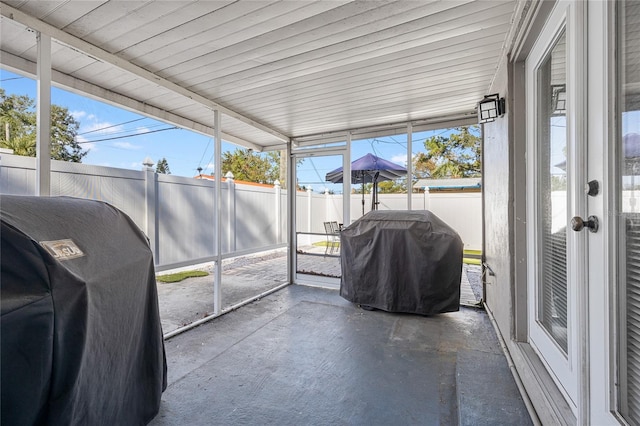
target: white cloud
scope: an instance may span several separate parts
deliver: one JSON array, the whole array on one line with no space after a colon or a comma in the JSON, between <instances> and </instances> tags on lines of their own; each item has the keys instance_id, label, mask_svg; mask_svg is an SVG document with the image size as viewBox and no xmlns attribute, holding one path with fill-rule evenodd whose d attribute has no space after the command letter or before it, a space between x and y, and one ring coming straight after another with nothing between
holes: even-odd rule
<instances>
[{"instance_id":1,"label":"white cloud","mask_svg":"<svg viewBox=\"0 0 640 426\"><path fill-rule=\"evenodd\" d=\"M396 164L405 165L407 162L407 158L406 154L398 154L391 157L390 161L396 163Z\"/></svg>"},{"instance_id":2,"label":"white cloud","mask_svg":"<svg viewBox=\"0 0 640 426\"><path fill-rule=\"evenodd\" d=\"M137 135L138 134L141 134L150 132L150 129L146 127L142 126L143 127L137 127L135 131Z\"/></svg>"},{"instance_id":3,"label":"white cloud","mask_svg":"<svg viewBox=\"0 0 640 426\"><path fill-rule=\"evenodd\" d=\"M70 114L73 117L77 120L79 120L87 116L87 113L84 111L71 111Z\"/></svg>"},{"instance_id":4,"label":"white cloud","mask_svg":"<svg viewBox=\"0 0 640 426\"><path fill-rule=\"evenodd\" d=\"M114 126L111 122L93 122L81 127L79 133L87 133L91 132L92 137L100 135L107 135L124 131L121 125Z\"/></svg>"},{"instance_id":5,"label":"white cloud","mask_svg":"<svg viewBox=\"0 0 640 426\"><path fill-rule=\"evenodd\" d=\"M86 143L82 143L82 148L86 150L90 150L92 152L96 152L100 150L99 145L95 143L88 142Z\"/></svg>"},{"instance_id":6,"label":"white cloud","mask_svg":"<svg viewBox=\"0 0 640 426\"><path fill-rule=\"evenodd\" d=\"M138 145L131 144L130 142L122 141L118 142L114 142L112 146L128 150L140 150L142 147Z\"/></svg>"},{"instance_id":7,"label":"white cloud","mask_svg":"<svg viewBox=\"0 0 640 426\"><path fill-rule=\"evenodd\" d=\"M77 120L85 119L88 120L96 120L97 117L93 114L88 113L85 111L71 111L70 114L71 115Z\"/></svg>"},{"instance_id":8,"label":"white cloud","mask_svg":"<svg viewBox=\"0 0 640 426\"><path fill-rule=\"evenodd\" d=\"M99 150L98 144L90 142L84 136L80 135L76 136L76 141L81 144L81 147L86 150L90 150L93 152L95 152Z\"/></svg>"}]
</instances>

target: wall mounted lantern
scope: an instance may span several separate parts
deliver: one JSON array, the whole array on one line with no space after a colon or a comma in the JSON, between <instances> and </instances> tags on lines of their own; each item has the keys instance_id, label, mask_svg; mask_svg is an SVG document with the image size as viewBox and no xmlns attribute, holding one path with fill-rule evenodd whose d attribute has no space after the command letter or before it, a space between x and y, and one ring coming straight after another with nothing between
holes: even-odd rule
<instances>
[{"instance_id":1,"label":"wall mounted lantern","mask_svg":"<svg viewBox=\"0 0 640 426\"><path fill-rule=\"evenodd\" d=\"M506 111L506 106L505 99L499 97L499 94L493 94L491 95L485 95L483 99L478 104L478 120L479 124L490 122L493 122L496 118L504 115Z\"/></svg>"}]
</instances>

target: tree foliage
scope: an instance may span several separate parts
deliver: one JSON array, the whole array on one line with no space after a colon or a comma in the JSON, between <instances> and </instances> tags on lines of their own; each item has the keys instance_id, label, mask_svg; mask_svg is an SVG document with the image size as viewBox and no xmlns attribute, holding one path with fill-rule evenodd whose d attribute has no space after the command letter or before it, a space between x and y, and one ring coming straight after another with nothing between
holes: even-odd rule
<instances>
[{"instance_id":1,"label":"tree foliage","mask_svg":"<svg viewBox=\"0 0 640 426\"><path fill-rule=\"evenodd\" d=\"M223 176L230 171L233 173L235 179L252 182L273 184L279 177L280 157L278 152L271 152L264 154L256 153L249 149L245 149L237 148L234 152L228 151L223 153L222 158L222 172Z\"/></svg>"},{"instance_id":2,"label":"tree foliage","mask_svg":"<svg viewBox=\"0 0 640 426\"><path fill-rule=\"evenodd\" d=\"M466 126L464 127L456 128L456 132L447 137L441 136L433 136L424 142L426 153L419 153L414 160L414 169L418 177L447 178L479 177L481 173L481 140L478 126Z\"/></svg>"},{"instance_id":3,"label":"tree foliage","mask_svg":"<svg viewBox=\"0 0 640 426\"><path fill-rule=\"evenodd\" d=\"M11 95L7 97L4 90L0 88L0 121L2 125L2 130L0 134L0 147L5 148L12 149L16 155L31 156L35 156L36 152L35 137L31 138L30 135L35 134L36 126L36 116L27 112L33 108L33 100L26 96Z\"/></svg>"},{"instance_id":4,"label":"tree foliage","mask_svg":"<svg viewBox=\"0 0 640 426\"><path fill-rule=\"evenodd\" d=\"M0 133L0 147L12 149L16 155L31 156L36 157L36 120L35 101L30 97L23 95L6 95L5 91L0 88L0 123L3 129ZM76 140L79 124L66 108L58 105L51 105L51 130L50 134L51 154L51 159L74 162L80 162L87 153Z\"/></svg>"},{"instance_id":5,"label":"tree foliage","mask_svg":"<svg viewBox=\"0 0 640 426\"><path fill-rule=\"evenodd\" d=\"M378 193L406 193L406 179L401 179L394 181L386 181L378 182Z\"/></svg>"},{"instance_id":6,"label":"tree foliage","mask_svg":"<svg viewBox=\"0 0 640 426\"><path fill-rule=\"evenodd\" d=\"M162 159L158 160L157 164L156 165L156 173L163 174L171 174L168 162L164 156Z\"/></svg>"}]
</instances>

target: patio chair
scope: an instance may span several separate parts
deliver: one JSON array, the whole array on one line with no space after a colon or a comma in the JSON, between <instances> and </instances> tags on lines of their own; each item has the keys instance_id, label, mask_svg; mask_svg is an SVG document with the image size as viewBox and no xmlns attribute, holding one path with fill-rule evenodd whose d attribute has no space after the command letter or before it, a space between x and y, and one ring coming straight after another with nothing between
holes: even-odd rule
<instances>
[{"instance_id":1,"label":"patio chair","mask_svg":"<svg viewBox=\"0 0 640 426\"><path fill-rule=\"evenodd\" d=\"M340 233L342 229L342 226L336 221L332 221L331 224L335 246L334 249L335 247L336 252L340 252Z\"/></svg>"},{"instance_id":2,"label":"patio chair","mask_svg":"<svg viewBox=\"0 0 640 426\"><path fill-rule=\"evenodd\" d=\"M334 253L334 251L339 250L339 230L337 222L323 222L327 240L327 244L325 250L325 255ZM335 231L333 223L335 223L335 227Z\"/></svg>"}]
</instances>

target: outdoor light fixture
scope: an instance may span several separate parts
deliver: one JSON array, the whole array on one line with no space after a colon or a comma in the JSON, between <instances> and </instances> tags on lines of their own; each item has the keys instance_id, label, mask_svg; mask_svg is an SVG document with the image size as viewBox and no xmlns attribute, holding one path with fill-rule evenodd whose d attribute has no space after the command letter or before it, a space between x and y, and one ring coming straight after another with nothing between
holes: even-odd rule
<instances>
[{"instance_id":1,"label":"outdoor light fixture","mask_svg":"<svg viewBox=\"0 0 640 426\"><path fill-rule=\"evenodd\" d=\"M505 99L499 97L499 94L494 94L490 95L485 95L483 99L478 104L478 120L479 124L483 123L492 122L498 117L504 115L506 108Z\"/></svg>"},{"instance_id":2,"label":"outdoor light fixture","mask_svg":"<svg viewBox=\"0 0 640 426\"><path fill-rule=\"evenodd\" d=\"M559 85L555 85L551 86L552 88L552 101L553 115L566 115L566 87L563 83Z\"/></svg>"}]
</instances>

